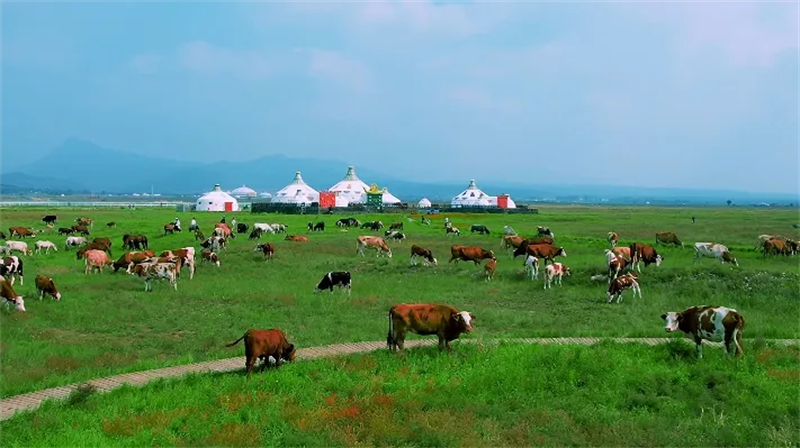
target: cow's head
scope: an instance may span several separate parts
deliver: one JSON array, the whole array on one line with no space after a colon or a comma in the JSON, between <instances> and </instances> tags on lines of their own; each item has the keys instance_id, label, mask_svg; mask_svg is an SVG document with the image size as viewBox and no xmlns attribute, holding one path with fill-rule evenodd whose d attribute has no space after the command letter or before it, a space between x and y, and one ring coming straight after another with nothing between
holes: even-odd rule
<instances>
[{"instance_id":1,"label":"cow's head","mask_svg":"<svg viewBox=\"0 0 800 448\"><path fill-rule=\"evenodd\" d=\"M54 297L56 301L60 301L61 299L61 293L58 291L56 291L55 297Z\"/></svg>"},{"instance_id":2,"label":"cow's head","mask_svg":"<svg viewBox=\"0 0 800 448\"><path fill-rule=\"evenodd\" d=\"M13 301L16 309L22 312L26 312L26 310L24 304L23 296L17 296Z\"/></svg>"},{"instance_id":3,"label":"cow's head","mask_svg":"<svg viewBox=\"0 0 800 448\"><path fill-rule=\"evenodd\" d=\"M289 344L288 346L283 349L281 356L282 359L286 361L295 361L296 359L296 350L294 344Z\"/></svg>"},{"instance_id":4,"label":"cow's head","mask_svg":"<svg viewBox=\"0 0 800 448\"><path fill-rule=\"evenodd\" d=\"M664 259L665 258L661 255L656 255L655 260L655 262L656 266L660 266Z\"/></svg>"},{"instance_id":5,"label":"cow's head","mask_svg":"<svg viewBox=\"0 0 800 448\"><path fill-rule=\"evenodd\" d=\"M473 329L472 323L474 319L474 317L472 313L464 311L452 315L452 319L456 324L459 331L465 332L471 332Z\"/></svg>"},{"instance_id":6,"label":"cow's head","mask_svg":"<svg viewBox=\"0 0 800 448\"><path fill-rule=\"evenodd\" d=\"M569 276L571 275L571 272L569 267L567 266L563 266L563 271L564 275Z\"/></svg>"},{"instance_id":7,"label":"cow's head","mask_svg":"<svg viewBox=\"0 0 800 448\"><path fill-rule=\"evenodd\" d=\"M671 333L676 331L679 329L680 323L683 318L683 314L676 312L668 312L661 315L661 319L665 321L665 331Z\"/></svg>"},{"instance_id":8,"label":"cow's head","mask_svg":"<svg viewBox=\"0 0 800 448\"><path fill-rule=\"evenodd\" d=\"M566 257L567 255L565 250L562 246L562 248L559 248L558 252L556 253L557 257L559 255L563 257Z\"/></svg>"},{"instance_id":9,"label":"cow's head","mask_svg":"<svg viewBox=\"0 0 800 448\"><path fill-rule=\"evenodd\" d=\"M722 257L723 261L731 263L737 266L739 266L736 257L732 256L729 251L726 251L722 252Z\"/></svg>"},{"instance_id":10,"label":"cow's head","mask_svg":"<svg viewBox=\"0 0 800 448\"><path fill-rule=\"evenodd\" d=\"M438 259L434 257L432 259L432 263L435 265L439 265Z\"/></svg>"}]
</instances>

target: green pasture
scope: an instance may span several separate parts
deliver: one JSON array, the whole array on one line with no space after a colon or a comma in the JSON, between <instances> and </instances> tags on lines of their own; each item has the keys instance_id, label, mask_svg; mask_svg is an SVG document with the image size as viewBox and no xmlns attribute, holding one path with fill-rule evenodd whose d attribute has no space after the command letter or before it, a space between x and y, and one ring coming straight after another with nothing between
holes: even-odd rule
<instances>
[{"instance_id":1,"label":"green pasture","mask_svg":"<svg viewBox=\"0 0 800 448\"><path fill-rule=\"evenodd\" d=\"M390 244L394 251L393 259L356 256L356 236L373 232L353 229L344 233L333 225L343 215L257 215L241 212L226 216L251 225L256 222L289 224L289 234L306 234L306 222L321 220L328 226L324 233L309 233L310 243L283 242L283 234L263 237L277 245L275 260L267 261L253 249L257 243L240 234L221 255L222 268L200 264L193 281L184 270L176 293L164 283L155 283L153 293L144 293L144 281L123 272L85 275L83 263L63 247L64 237L55 234L56 228L72 225L76 217L87 216L96 220L91 235L112 238L114 259L121 255L121 238L124 233L145 233L155 252L198 244L189 232L163 237L163 225L178 216L186 230L193 215L207 235L222 215L214 213L180 213L170 210L128 210L0 209L0 229L7 233L10 226L31 226L43 230L42 216L52 213L60 217L55 229L37 237L60 245L58 253L25 257L25 284L14 287L26 300L27 313L0 311L0 395L7 396L113 374L241 355L239 350L223 348L249 328L282 328L299 348L356 341L386 340L388 307L399 302L441 302L474 313L476 331L464 338L597 336L622 337L666 337L659 315L706 303L736 308L746 317L745 358L757 338L799 338L798 257L763 257L753 249L758 235L768 232L798 239L797 210L726 208L566 207L542 206L538 215L449 215L463 236L445 236L441 214L427 227L403 214L353 215L362 220L403 221L408 240ZM643 299L625 294L621 304L605 303L606 282L591 282L590 275L604 273L607 231L619 232L622 245L637 241L653 244L655 231L672 230L686 243L684 248L657 248L666 257L662 266L644 268L640 278ZM574 275L564 278L563 286L544 291L542 282L524 278L522 257L514 260L499 248L504 224L511 225L520 235L534 235L537 224L550 227L569 256L557 260L571 267ZM451 244L478 245L498 253L496 280L485 283L481 268L465 262L447 264ZM693 265L694 241L714 241L728 245L739 260L740 267L723 266L709 258ZM352 296L340 292L313 294L314 286L330 270L350 270L353 276ZM53 277L63 295L62 302L36 299L34 279L38 273ZM411 244L429 247L441 263L436 267L408 265ZM469 233L470 224L485 224L493 233L487 237ZM107 221L117 221L117 228L106 228Z\"/></svg>"}]
</instances>

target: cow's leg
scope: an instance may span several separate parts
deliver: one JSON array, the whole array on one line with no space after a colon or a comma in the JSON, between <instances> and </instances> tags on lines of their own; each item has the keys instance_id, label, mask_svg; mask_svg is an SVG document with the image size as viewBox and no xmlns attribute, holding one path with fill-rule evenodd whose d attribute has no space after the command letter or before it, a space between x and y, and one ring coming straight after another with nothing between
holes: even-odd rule
<instances>
[{"instance_id":1,"label":"cow's leg","mask_svg":"<svg viewBox=\"0 0 800 448\"><path fill-rule=\"evenodd\" d=\"M702 359L703 355L702 354L702 339L696 336L694 338L696 345L696 351L699 359Z\"/></svg>"},{"instance_id":2,"label":"cow's leg","mask_svg":"<svg viewBox=\"0 0 800 448\"><path fill-rule=\"evenodd\" d=\"M248 379L251 377L252 371L259 357L248 354L246 358L246 374Z\"/></svg>"}]
</instances>

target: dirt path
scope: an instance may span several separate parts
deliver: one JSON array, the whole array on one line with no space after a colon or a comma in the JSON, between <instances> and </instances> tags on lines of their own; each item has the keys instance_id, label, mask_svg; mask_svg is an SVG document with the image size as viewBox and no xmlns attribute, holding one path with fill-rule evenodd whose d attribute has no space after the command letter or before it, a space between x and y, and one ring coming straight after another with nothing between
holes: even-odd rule
<instances>
[{"instance_id":1,"label":"dirt path","mask_svg":"<svg viewBox=\"0 0 800 448\"><path fill-rule=\"evenodd\" d=\"M216 372L226 372L244 369L244 354L238 357L145 371L116 375L14 396L0 400L0 421L13 417L16 412L36 409L47 399L63 399L69 396L72 391L82 384L90 384L96 387L98 391L107 392L126 384L140 386L159 378L176 378L191 373ZM670 338L532 338L520 339L464 339L455 344L471 343L494 344L505 342L529 344L558 344L591 345L603 340L625 343L641 343L649 345L663 344L671 340ZM386 348L386 341L367 342L340 344L300 349L297 353L298 359L312 359L370 352ZM435 345L435 339L406 341L406 348ZM783 345L800 344L800 340L782 339L767 341L773 343ZM703 345L721 346L721 343L707 343Z\"/></svg>"}]
</instances>

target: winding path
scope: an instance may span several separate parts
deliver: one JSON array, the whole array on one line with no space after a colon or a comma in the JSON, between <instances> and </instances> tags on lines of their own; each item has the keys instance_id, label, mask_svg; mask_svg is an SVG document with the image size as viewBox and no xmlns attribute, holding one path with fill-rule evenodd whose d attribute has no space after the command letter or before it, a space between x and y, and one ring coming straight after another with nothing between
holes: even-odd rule
<instances>
[{"instance_id":1,"label":"winding path","mask_svg":"<svg viewBox=\"0 0 800 448\"><path fill-rule=\"evenodd\" d=\"M244 355L237 357L178 366L116 375L28 393L10 397L0 400L0 421L9 419L19 412L37 409L44 401L52 399L65 399L75 389L84 384L91 384L100 392L107 392L127 384L135 386L142 386L155 379L180 377L192 373L226 372L244 369ZM503 342L527 344L582 345L591 345L601 341L611 341L621 343L641 343L649 345L656 345L666 343L674 338L511 338L509 339L464 339L457 343L467 343L496 344ZM354 343L340 344L298 349L297 354L298 359L314 359L370 352L386 348L386 341L371 341ZM406 340L406 348L435 345L437 341L433 339ZM766 341L778 345L800 345L800 339L774 339ZM720 346L723 344L704 342L704 345Z\"/></svg>"}]
</instances>

